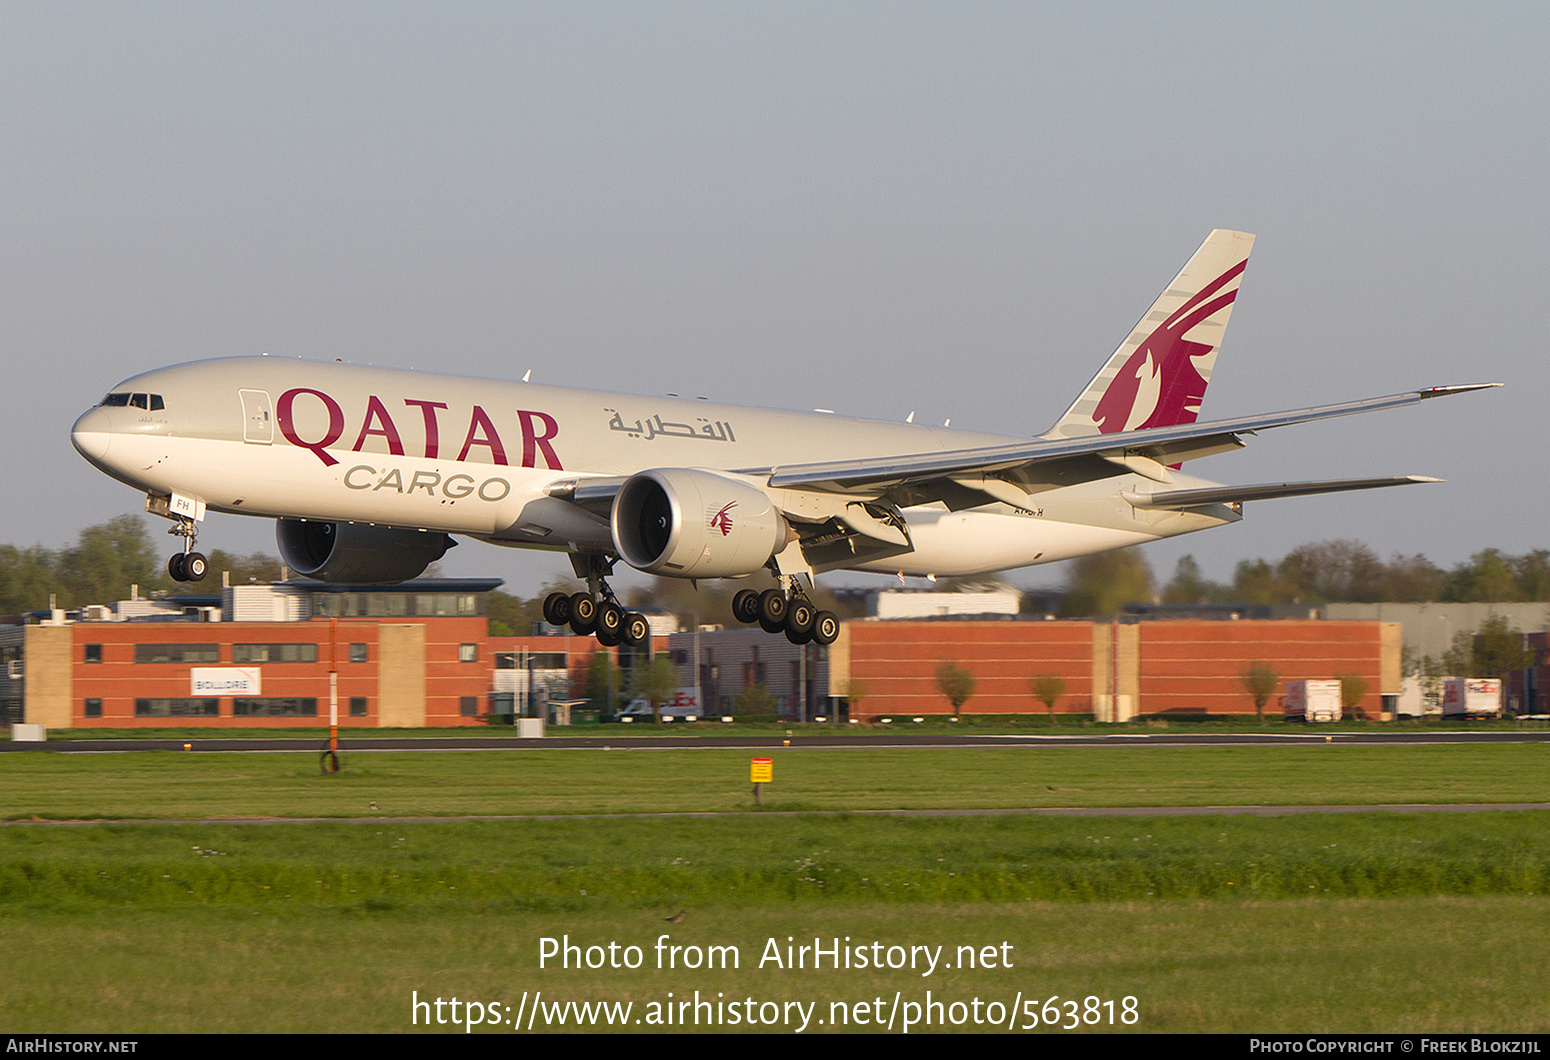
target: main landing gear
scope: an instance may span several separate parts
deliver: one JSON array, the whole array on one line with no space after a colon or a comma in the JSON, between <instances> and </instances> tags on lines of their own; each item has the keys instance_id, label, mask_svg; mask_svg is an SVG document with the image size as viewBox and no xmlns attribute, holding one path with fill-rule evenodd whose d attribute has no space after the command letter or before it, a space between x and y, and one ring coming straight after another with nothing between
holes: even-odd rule
<instances>
[{"instance_id":1,"label":"main landing gear","mask_svg":"<svg viewBox=\"0 0 1550 1060\"><path fill-rule=\"evenodd\" d=\"M174 526L167 532L183 538L183 551L172 556L168 564L168 572L171 578L178 582L200 581L204 579L208 571L208 560L202 553L192 550L197 534L197 527L194 520L184 517L176 517Z\"/></svg>"},{"instance_id":2,"label":"main landing gear","mask_svg":"<svg viewBox=\"0 0 1550 1060\"><path fill-rule=\"evenodd\" d=\"M646 644L650 636L650 625L641 612L624 610L604 578L611 571L611 562L600 560L588 565L586 573L589 584L588 590L570 595L558 592L550 594L543 602L543 618L552 625L569 625L578 636L594 635L601 645L611 648L622 643L633 647Z\"/></svg>"},{"instance_id":3,"label":"main landing gear","mask_svg":"<svg viewBox=\"0 0 1550 1060\"><path fill-rule=\"evenodd\" d=\"M741 590L733 597L733 617L746 624L758 623L768 634L783 633L791 643L798 645L814 642L823 645L832 644L838 638L839 620L834 613L816 608L799 589L793 588L790 594L778 587L759 592L749 589Z\"/></svg>"}]
</instances>

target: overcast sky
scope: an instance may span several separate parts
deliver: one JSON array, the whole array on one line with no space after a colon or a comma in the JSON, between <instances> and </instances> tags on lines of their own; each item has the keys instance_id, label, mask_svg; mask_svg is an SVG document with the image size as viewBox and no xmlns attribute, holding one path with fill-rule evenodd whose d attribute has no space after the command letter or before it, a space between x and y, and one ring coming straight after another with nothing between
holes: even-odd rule
<instances>
[{"instance_id":1,"label":"overcast sky","mask_svg":"<svg viewBox=\"0 0 1550 1060\"><path fill-rule=\"evenodd\" d=\"M121 378L168 363L261 351L592 386L931 421L1029 435L1048 428L1213 226L1259 235L1201 416L1208 420L1481 379L1507 387L1391 412L1269 432L1242 451L1190 464L1190 472L1228 483L1415 473L1446 477L1447 485L1249 504L1244 523L1146 548L1161 579L1186 552L1222 580L1240 558L1276 558L1304 541L1346 536L1449 566L1490 545L1516 553L1547 546L1545 286L1549 277L1550 4L1521 4L553 3L0 3L0 322L9 438L0 542L65 546L81 527L141 508L142 497L91 468L68 444L70 423ZM448 573L500 575L519 593L568 564L469 542L448 555ZM211 516L200 547L274 551L267 521ZM1049 584L1060 571L1036 567L1015 580Z\"/></svg>"}]
</instances>

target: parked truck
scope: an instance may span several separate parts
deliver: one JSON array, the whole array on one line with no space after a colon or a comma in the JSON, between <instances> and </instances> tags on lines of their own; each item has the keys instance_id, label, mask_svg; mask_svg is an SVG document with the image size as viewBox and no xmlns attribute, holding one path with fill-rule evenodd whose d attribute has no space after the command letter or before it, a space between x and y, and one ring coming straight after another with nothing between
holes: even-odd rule
<instances>
[{"instance_id":1,"label":"parked truck","mask_svg":"<svg viewBox=\"0 0 1550 1060\"><path fill-rule=\"evenodd\" d=\"M1341 684L1340 680L1302 680L1286 682L1284 700L1284 719L1311 722L1334 722L1342 719Z\"/></svg>"},{"instance_id":2,"label":"parked truck","mask_svg":"<svg viewBox=\"0 0 1550 1060\"><path fill-rule=\"evenodd\" d=\"M1499 717L1502 710L1502 692L1500 679L1469 679L1456 678L1445 681L1443 704L1443 717Z\"/></svg>"}]
</instances>

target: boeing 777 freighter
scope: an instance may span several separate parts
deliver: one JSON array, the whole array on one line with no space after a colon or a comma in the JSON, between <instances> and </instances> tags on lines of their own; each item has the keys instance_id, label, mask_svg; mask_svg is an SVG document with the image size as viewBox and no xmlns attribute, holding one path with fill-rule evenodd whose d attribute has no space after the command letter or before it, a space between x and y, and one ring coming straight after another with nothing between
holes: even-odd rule
<instances>
[{"instance_id":1,"label":"boeing 777 freighter","mask_svg":"<svg viewBox=\"0 0 1550 1060\"><path fill-rule=\"evenodd\" d=\"M1214 230L1053 428L1033 438L841 416L264 356L200 361L151 371L121 382L73 426L73 444L92 464L147 495L147 510L172 520L185 545L168 565L176 580L200 580L207 562L194 548L197 524L209 510L276 518L280 556L298 574L330 581L384 583L416 577L463 534L496 544L564 550L588 589L546 599L545 618L610 644L645 640L645 619L620 607L606 580L618 561L653 575L694 579L773 574L776 587L736 594L735 617L796 641L833 642L839 623L806 599L813 574L840 569L923 575L969 575L1051 562L1237 522L1244 501L1435 481L1417 476L1225 486L1185 475L1184 462L1242 447L1244 437L1268 428L1399 406L1496 384L1438 387L1361 401L1205 423L1196 420L1253 243L1251 234Z\"/></svg>"}]
</instances>

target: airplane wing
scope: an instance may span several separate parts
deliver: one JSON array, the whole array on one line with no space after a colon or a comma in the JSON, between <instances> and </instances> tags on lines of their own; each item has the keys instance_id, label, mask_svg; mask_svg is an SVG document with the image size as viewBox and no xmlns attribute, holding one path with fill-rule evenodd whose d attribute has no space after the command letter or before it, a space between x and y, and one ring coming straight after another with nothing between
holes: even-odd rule
<instances>
[{"instance_id":1,"label":"airplane wing","mask_svg":"<svg viewBox=\"0 0 1550 1060\"><path fill-rule=\"evenodd\" d=\"M940 501L955 509L983 505L990 499L1018 505L1037 492L1132 472L1165 484L1171 481L1167 465L1242 447L1242 436L1277 427L1409 405L1425 400L1501 385L1488 383L1437 387L1345 403L1226 420L1063 439L1034 439L1012 445L923 454L806 464L743 471L752 475L768 475L768 486L864 496L904 506ZM1368 487L1324 484L1282 484L1259 496L1290 496L1295 488L1307 493ZM1375 486L1413 481L1405 480L1359 480ZM1230 499L1256 499L1238 487ZM1194 504L1221 502L1215 497Z\"/></svg>"},{"instance_id":2,"label":"airplane wing","mask_svg":"<svg viewBox=\"0 0 1550 1060\"><path fill-rule=\"evenodd\" d=\"M1240 504L1247 501L1310 495L1444 481L1438 478L1411 475L1380 478L1314 481L1291 483L1278 483L1153 492L1123 491L1119 496L1134 507L1164 510L1179 510L1214 504Z\"/></svg>"}]
</instances>

